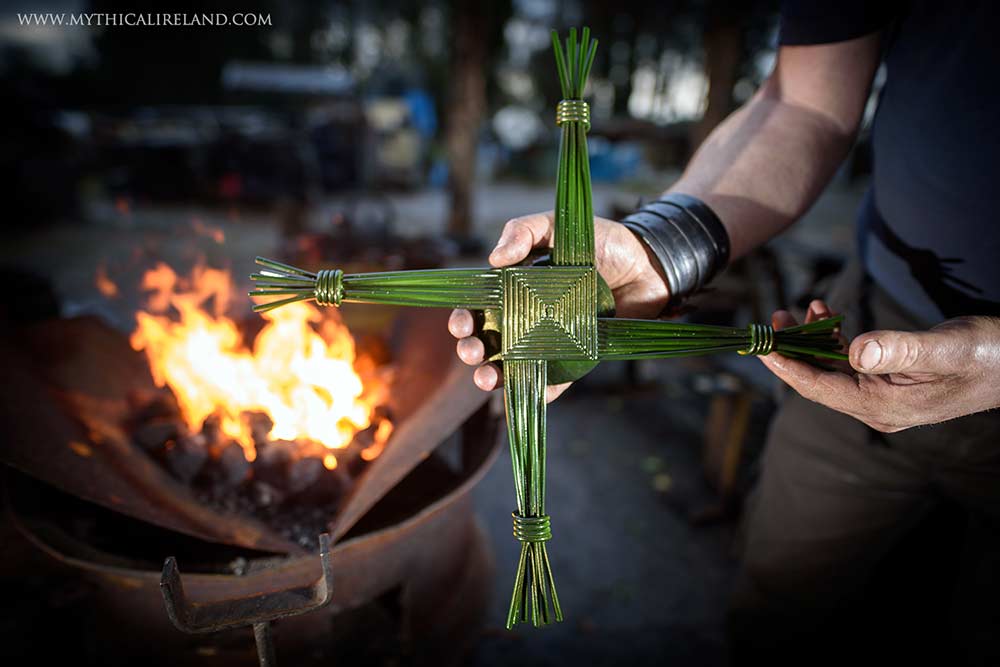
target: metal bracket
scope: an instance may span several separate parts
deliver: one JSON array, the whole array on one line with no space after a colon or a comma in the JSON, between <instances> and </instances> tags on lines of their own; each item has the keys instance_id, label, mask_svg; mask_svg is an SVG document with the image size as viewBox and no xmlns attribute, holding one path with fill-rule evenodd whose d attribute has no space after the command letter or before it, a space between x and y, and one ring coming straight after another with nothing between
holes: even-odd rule
<instances>
[{"instance_id":1,"label":"metal bracket","mask_svg":"<svg viewBox=\"0 0 1000 667\"><path fill-rule=\"evenodd\" d=\"M241 598L205 601L189 600L186 596L175 557L168 557L164 564L160 585L168 616L177 629L187 633L207 633L252 625L261 667L274 667L276 663L270 621L314 611L326 605L333 599L333 575L330 552L330 536L325 533L319 536L322 576L310 586L256 594Z\"/></svg>"}]
</instances>

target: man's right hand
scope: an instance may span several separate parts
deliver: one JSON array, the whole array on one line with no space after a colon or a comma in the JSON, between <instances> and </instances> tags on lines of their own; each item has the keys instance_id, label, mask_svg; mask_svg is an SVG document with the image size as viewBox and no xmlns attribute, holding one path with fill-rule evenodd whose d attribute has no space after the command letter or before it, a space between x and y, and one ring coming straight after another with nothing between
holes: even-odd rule
<instances>
[{"instance_id":1,"label":"man's right hand","mask_svg":"<svg viewBox=\"0 0 1000 667\"><path fill-rule=\"evenodd\" d=\"M653 318L663 311L669 299L667 284L659 262L648 247L635 234L619 223L601 218L595 218L595 256L597 269L612 290L615 300L618 317ZM552 211L516 218L506 223L497 245L489 256L489 263L496 267L514 265L524 260L533 249L552 247L554 216ZM484 343L474 335L473 315L467 310L454 310L449 320L449 331L458 339L457 354L464 363L480 367L474 373L475 384L485 392L499 387L501 380L500 369L494 364L484 362ZM547 400L551 401L569 386L568 384L547 387Z\"/></svg>"}]
</instances>

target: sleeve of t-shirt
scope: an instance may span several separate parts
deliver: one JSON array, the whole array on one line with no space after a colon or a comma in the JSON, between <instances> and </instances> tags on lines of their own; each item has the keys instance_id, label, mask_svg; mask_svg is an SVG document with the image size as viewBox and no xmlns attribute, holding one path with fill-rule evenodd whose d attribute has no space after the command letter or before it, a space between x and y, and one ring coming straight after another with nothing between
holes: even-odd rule
<instances>
[{"instance_id":1,"label":"sleeve of t-shirt","mask_svg":"<svg viewBox=\"0 0 1000 667\"><path fill-rule=\"evenodd\" d=\"M849 40L881 30L888 26L898 11L898 3L887 0L870 1L858 0L784 0L781 5L779 45L786 46L824 44Z\"/></svg>"}]
</instances>

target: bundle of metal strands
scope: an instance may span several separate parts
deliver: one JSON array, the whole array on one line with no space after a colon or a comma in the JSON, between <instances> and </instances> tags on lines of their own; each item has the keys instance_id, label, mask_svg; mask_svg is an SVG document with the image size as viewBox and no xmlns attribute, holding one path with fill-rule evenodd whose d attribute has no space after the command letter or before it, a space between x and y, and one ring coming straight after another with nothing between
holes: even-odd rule
<instances>
[{"instance_id":1,"label":"bundle of metal strands","mask_svg":"<svg viewBox=\"0 0 1000 667\"><path fill-rule=\"evenodd\" d=\"M674 322L621 319L602 319L598 320L599 351L602 360L682 357L704 355L735 351L743 355L765 355L775 352L794 358L807 358L814 357L835 360L846 360L848 356L841 351L842 343L834 336L844 316L837 316L831 318L777 330L768 325L754 323L742 328Z\"/></svg>"}]
</instances>

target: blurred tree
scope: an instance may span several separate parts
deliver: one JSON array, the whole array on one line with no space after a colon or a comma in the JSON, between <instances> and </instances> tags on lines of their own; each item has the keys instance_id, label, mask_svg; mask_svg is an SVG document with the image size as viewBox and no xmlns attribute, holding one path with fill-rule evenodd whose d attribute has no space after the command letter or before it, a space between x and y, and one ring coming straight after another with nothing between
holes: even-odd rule
<instances>
[{"instance_id":1,"label":"blurred tree","mask_svg":"<svg viewBox=\"0 0 1000 667\"><path fill-rule=\"evenodd\" d=\"M580 7L584 23L591 25L601 44L594 73L610 82L614 89L614 115L628 116L634 74L643 62L654 64L665 49L677 51L702 62L708 85L704 114L689 130L690 152L697 147L707 134L735 108L734 90L740 79L747 78L756 84L755 58L762 50L768 48L777 8L777 0L752 0L742 3L734 3L723 0L678 0L656 3L639 0L619 0L614 3L596 2L584 0ZM662 92L670 87L669 73L658 72L656 90ZM573 4L570 0L561 0L562 14L567 14L566 5Z\"/></svg>"},{"instance_id":2,"label":"blurred tree","mask_svg":"<svg viewBox=\"0 0 1000 667\"><path fill-rule=\"evenodd\" d=\"M632 78L643 57L655 56L670 44L679 50L690 50L696 47L687 34L678 29L679 22L697 1L652 3L641 0L620 0L614 3L596 2L584 2L584 23L590 25L601 44L594 69L614 85L614 115L619 116L628 116L628 102L632 92Z\"/></svg>"},{"instance_id":3,"label":"blurred tree","mask_svg":"<svg viewBox=\"0 0 1000 667\"><path fill-rule=\"evenodd\" d=\"M708 3L703 21L703 32L702 37L706 77L709 83L705 110L700 120L692 126L690 137L690 147L692 154L715 127L725 119L734 109L733 93L740 74L741 63L744 56L744 29L752 3L740 5L719 0L714 0Z\"/></svg>"},{"instance_id":4,"label":"blurred tree","mask_svg":"<svg viewBox=\"0 0 1000 667\"><path fill-rule=\"evenodd\" d=\"M489 2L477 3L460 0L449 0L449 14L451 30L450 76L447 97L445 133L445 143L449 166L449 192L450 206L447 230L451 236L464 240L471 236L471 229L478 135L487 107L487 79L502 44L502 29L511 12L511 5L506 2Z\"/></svg>"}]
</instances>

